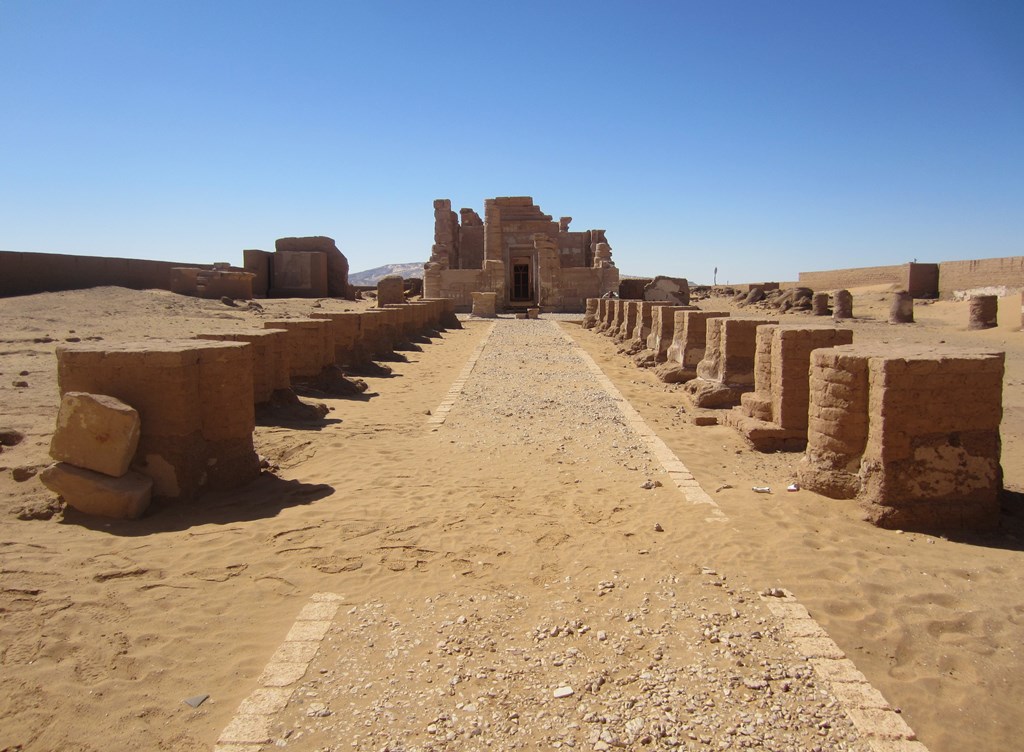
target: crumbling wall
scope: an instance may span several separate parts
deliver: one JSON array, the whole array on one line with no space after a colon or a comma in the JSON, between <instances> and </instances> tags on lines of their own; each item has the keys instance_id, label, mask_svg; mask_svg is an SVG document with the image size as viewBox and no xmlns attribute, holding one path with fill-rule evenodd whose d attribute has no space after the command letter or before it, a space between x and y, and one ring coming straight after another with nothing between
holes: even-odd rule
<instances>
[{"instance_id":1,"label":"crumbling wall","mask_svg":"<svg viewBox=\"0 0 1024 752\"><path fill-rule=\"evenodd\" d=\"M950 529L991 526L997 523L1002 482L1000 433L1004 353L946 347L850 346L813 351L811 358L808 448L798 476L805 487L834 498L856 498L864 504L870 519L880 526L911 529Z\"/></svg>"}]
</instances>

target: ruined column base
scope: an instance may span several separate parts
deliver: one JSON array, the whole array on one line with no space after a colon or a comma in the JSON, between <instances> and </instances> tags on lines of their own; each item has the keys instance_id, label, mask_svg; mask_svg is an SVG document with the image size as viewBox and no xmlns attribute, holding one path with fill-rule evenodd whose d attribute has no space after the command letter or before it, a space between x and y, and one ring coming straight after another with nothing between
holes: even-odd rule
<instances>
[{"instance_id":1,"label":"ruined column base","mask_svg":"<svg viewBox=\"0 0 1024 752\"><path fill-rule=\"evenodd\" d=\"M331 365L324 368L317 377L298 380L295 384L303 388L311 389L329 396L347 397L364 393L368 388L366 382L361 379L348 377L338 366Z\"/></svg>"},{"instance_id":2,"label":"ruined column base","mask_svg":"<svg viewBox=\"0 0 1024 752\"><path fill-rule=\"evenodd\" d=\"M257 422L264 423L321 421L328 413L328 407L322 403L305 403L290 389L279 389L274 391L269 401L256 405L256 412Z\"/></svg>"},{"instance_id":3,"label":"ruined column base","mask_svg":"<svg viewBox=\"0 0 1024 752\"><path fill-rule=\"evenodd\" d=\"M692 408L719 409L732 407L739 404L742 394L751 391L752 386L734 385L708 380L698 377L686 383L683 393L684 398Z\"/></svg>"},{"instance_id":4,"label":"ruined column base","mask_svg":"<svg viewBox=\"0 0 1024 752\"><path fill-rule=\"evenodd\" d=\"M652 350L643 349L633 356L633 361L636 366L642 368L651 368L656 366L656 355Z\"/></svg>"},{"instance_id":5,"label":"ruined column base","mask_svg":"<svg viewBox=\"0 0 1024 752\"><path fill-rule=\"evenodd\" d=\"M783 451L787 452L802 451L806 448L807 440L805 432L798 429L785 429L773 423L746 415L741 408L734 408L723 414L723 423L732 427L739 431L755 450L762 452L770 452Z\"/></svg>"},{"instance_id":6,"label":"ruined column base","mask_svg":"<svg viewBox=\"0 0 1024 752\"><path fill-rule=\"evenodd\" d=\"M671 361L655 366L655 373L662 382L667 383L685 383L696 378L696 373L695 369L689 368L685 368L674 362L669 362Z\"/></svg>"}]
</instances>

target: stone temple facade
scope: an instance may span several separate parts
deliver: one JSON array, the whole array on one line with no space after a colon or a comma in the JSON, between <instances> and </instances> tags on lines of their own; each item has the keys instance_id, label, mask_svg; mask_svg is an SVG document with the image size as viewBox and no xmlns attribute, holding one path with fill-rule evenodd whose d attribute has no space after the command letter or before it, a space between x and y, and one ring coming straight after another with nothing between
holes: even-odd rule
<instances>
[{"instance_id":1,"label":"stone temple facade","mask_svg":"<svg viewBox=\"0 0 1024 752\"><path fill-rule=\"evenodd\" d=\"M493 292L497 294L497 309L506 311L533 308L554 312L583 312L587 300L619 289L619 273L612 260L604 230L569 231L570 217L561 217L557 222L535 205L531 197L501 197L485 200L483 220L473 209L462 208L459 215L452 211L450 199L441 199L434 201L435 235L430 261L424 265L424 296L430 298L452 298L461 312L470 310L472 292Z\"/></svg>"}]
</instances>

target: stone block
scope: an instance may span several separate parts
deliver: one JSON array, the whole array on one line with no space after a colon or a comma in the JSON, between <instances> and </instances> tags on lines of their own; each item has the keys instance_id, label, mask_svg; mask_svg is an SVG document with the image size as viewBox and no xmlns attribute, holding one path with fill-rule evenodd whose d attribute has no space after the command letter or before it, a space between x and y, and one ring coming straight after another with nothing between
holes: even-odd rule
<instances>
[{"instance_id":1,"label":"stone block","mask_svg":"<svg viewBox=\"0 0 1024 752\"><path fill-rule=\"evenodd\" d=\"M472 292L472 317L492 318L496 317L496 312L497 294L493 292Z\"/></svg>"},{"instance_id":2,"label":"stone block","mask_svg":"<svg viewBox=\"0 0 1024 752\"><path fill-rule=\"evenodd\" d=\"M679 311L691 310L687 307L679 306L653 305L651 311L651 331L647 339L647 349L652 351L656 363L666 362L668 349L672 342L674 335L675 313Z\"/></svg>"},{"instance_id":3,"label":"stone block","mask_svg":"<svg viewBox=\"0 0 1024 752\"><path fill-rule=\"evenodd\" d=\"M262 330L208 332L196 335L197 339L216 341L248 342L252 349L253 377L253 402L258 405L269 402L275 390L290 389L290 374L287 343L288 331L281 329L266 329Z\"/></svg>"},{"instance_id":4,"label":"stone block","mask_svg":"<svg viewBox=\"0 0 1024 752\"><path fill-rule=\"evenodd\" d=\"M302 318L298 319L280 319L264 321L264 329L281 329L287 331L286 342L291 379L315 378L326 366L334 364L334 343L332 326L328 320L314 318Z\"/></svg>"},{"instance_id":5,"label":"stone block","mask_svg":"<svg viewBox=\"0 0 1024 752\"><path fill-rule=\"evenodd\" d=\"M309 298L328 297L329 290L327 258L323 253L309 252L288 252L279 250L272 256L272 276L273 284L270 290L270 297L286 297Z\"/></svg>"},{"instance_id":6,"label":"stone block","mask_svg":"<svg viewBox=\"0 0 1024 752\"><path fill-rule=\"evenodd\" d=\"M377 307L383 307L390 304L401 304L406 302L404 290L404 281L402 277L398 275L387 275L379 280L377 286Z\"/></svg>"},{"instance_id":7,"label":"stone block","mask_svg":"<svg viewBox=\"0 0 1024 752\"><path fill-rule=\"evenodd\" d=\"M142 515L150 503L153 486L152 479L138 472L130 471L120 477L114 477L82 468L64 462L59 462L44 469L39 477L46 487L63 497L67 504L86 514L119 519L135 519Z\"/></svg>"},{"instance_id":8,"label":"stone block","mask_svg":"<svg viewBox=\"0 0 1024 752\"><path fill-rule=\"evenodd\" d=\"M998 520L1002 477L999 428L1002 415L1002 381L1004 353L946 347L845 346L828 350L815 350L811 355L808 445L799 475L804 488L838 498L857 497L866 507L869 519L880 526L930 530L992 527Z\"/></svg>"},{"instance_id":9,"label":"stone block","mask_svg":"<svg viewBox=\"0 0 1024 752\"><path fill-rule=\"evenodd\" d=\"M140 421L138 411L113 397L80 392L68 392L63 395L58 414L56 429L50 445L50 454L55 460L114 477L120 477L127 472L137 449L140 436Z\"/></svg>"},{"instance_id":10,"label":"stone block","mask_svg":"<svg viewBox=\"0 0 1024 752\"><path fill-rule=\"evenodd\" d=\"M141 420L140 442L131 467L154 479L154 495L174 498L195 496L205 487L230 488L244 484L259 474L258 460L252 445L254 422L252 346L243 342L188 340L149 340L139 342L62 345L57 348L58 380L61 394L73 391L108 394L136 408Z\"/></svg>"}]
</instances>

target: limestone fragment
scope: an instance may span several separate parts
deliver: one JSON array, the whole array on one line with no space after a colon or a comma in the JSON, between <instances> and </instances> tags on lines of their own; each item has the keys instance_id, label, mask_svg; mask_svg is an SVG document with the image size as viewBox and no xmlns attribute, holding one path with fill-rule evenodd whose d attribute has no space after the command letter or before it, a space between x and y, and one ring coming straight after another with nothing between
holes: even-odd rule
<instances>
[{"instance_id":1,"label":"limestone fragment","mask_svg":"<svg viewBox=\"0 0 1024 752\"><path fill-rule=\"evenodd\" d=\"M56 430L51 442L50 454L53 459L114 477L120 477L126 473L138 447L141 425L139 415L135 409L114 397L75 391L64 393L58 414Z\"/></svg>"}]
</instances>

